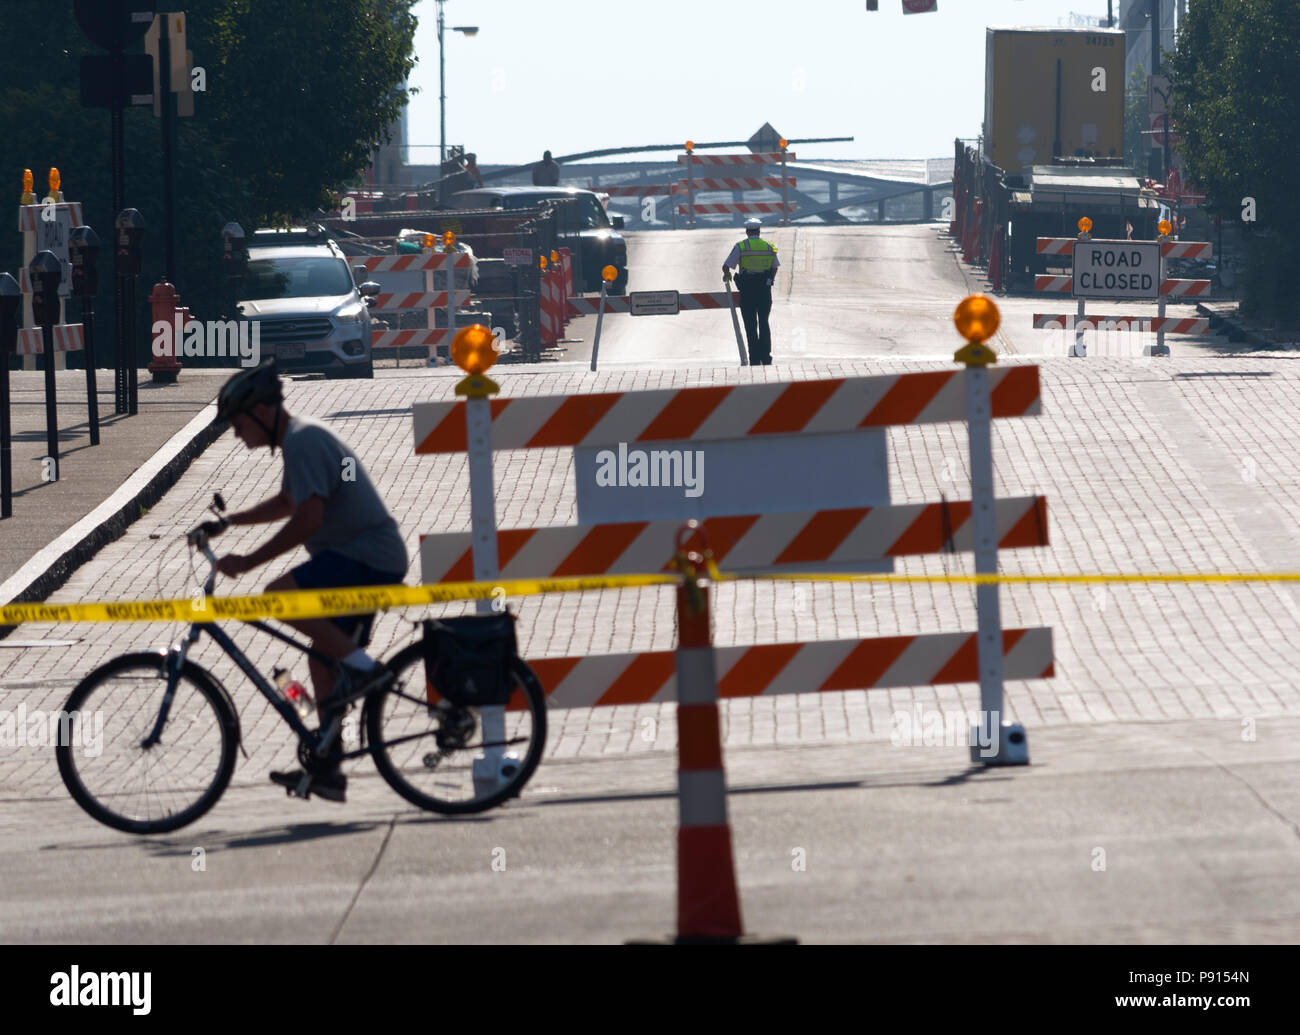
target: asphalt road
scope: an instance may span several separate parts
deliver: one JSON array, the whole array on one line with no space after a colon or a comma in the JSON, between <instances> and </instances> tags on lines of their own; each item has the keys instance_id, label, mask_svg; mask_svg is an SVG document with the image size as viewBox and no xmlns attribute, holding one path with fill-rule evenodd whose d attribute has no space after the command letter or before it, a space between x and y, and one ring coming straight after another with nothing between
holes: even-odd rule
<instances>
[{"instance_id":1,"label":"asphalt road","mask_svg":"<svg viewBox=\"0 0 1300 1035\"><path fill-rule=\"evenodd\" d=\"M961 344L952 322L953 310L964 296L983 289L984 282L961 266L954 246L938 223L917 225L771 228L762 232L778 249L781 266L774 288L771 317L774 363L883 356L946 360ZM655 317L607 314L600 333L599 366L734 363L738 358L729 311L722 308ZM721 263L741 233L734 230L701 229L629 233L629 290L722 291ZM1000 298L1003 321L996 347L1008 354L1065 357L1074 337L1033 328L1033 313L1074 313L1076 304L1070 295ZM1091 356L1141 357L1143 346L1154 342L1154 335L1113 334L1099 338L1090 330L1087 338ZM571 340L562 361L589 365L596 317L571 320L566 334ZM1090 303L1088 313L1154 315L1155 305ZM1206 350L1222 346L1215 336L1168 336L1171 348ZM1169 305L1169 316L1194 316L1194 305Z\"/></svg>"}]
</instances>

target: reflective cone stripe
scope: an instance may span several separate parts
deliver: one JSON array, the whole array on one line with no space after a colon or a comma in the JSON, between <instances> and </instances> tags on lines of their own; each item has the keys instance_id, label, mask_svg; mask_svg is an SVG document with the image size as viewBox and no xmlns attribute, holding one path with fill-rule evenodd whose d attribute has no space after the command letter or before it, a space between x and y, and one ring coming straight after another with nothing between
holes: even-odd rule
<instances>
[{"instance_id":1,"label":"reflective cone stripe","mask_svg":"<svg viewBox=\"0 0 1300 1035\"><path fill-rule=\"evenodd\" d=\"M422 292L391 294L379 294L371 311L381 310L390 311L394 310L411 309L445 308L448 303L448 292ZM454 293L454 302L458 306L466 304L470 298L470 291L457 289Z\"/></svg>"},{"instance_id":2,"label":"reflective cone stripe","mask_svg":"<svg viewBox=\"0 0 1300 1035\"><path fill-rule=\"evenodd\" d=\"M738 938L743 931L726 803L726 786L710 624L709 587L702 585L698 588L699 611L691 613L691 594L684 585L676 589L679 646L676 652L679 798L677 934L679 938Z\"/></svg>"},{"instance_id":3,"label":"reflective cone stripe","mask_svg":"<svg viewBox=\"0 0 1300 1035\"><path fill-rule=\"evenodd\" d=\"M718 564L729 572L741 573L789 566L811 571L816 565L843 565L886 558L940 552L950 544L953 550L972 551L974 542L970 501L950 501L946 504L913 504L709 518L702 521ZM668 545L681 521L665 520L497 531L497 553L502 579L608 574L630 574L672 570L672 555ZM470 581L474 578L470 532L424 535L419 542L423 583ZM996 500L996 520L999 549L1048 545L1045 496Z\"/></svg>"},{"instance_id":4,"label":"reflective cone stripe","mask_svg":"<svg viewBox=\"0 0 1300 1035\"><path fill-rule=\"evenodd\" d=\"M861 639L786 643L713 648L716 683L721 698L921 686L979 681L976 633L958 632ZM662 651L573 657L526 659L547 691L550 707L558 708L668 702L677 698L676 652ZM1004 678L1009 680L1051 678L1054 668L1051 628L1003 629Z\"/></svg>"},{"instance_id":5,"label":"reflective cone stripe","mask_svg":"<svg viewBox=\"0 0 1300 1035\"><path fill-rule=\"evenodd\" d=\"M426 271L445 271L449 266L453 269L468 269L471 264L470 255L463 253L427 253L368 257L359 262L348 261L354 265L364 265L369 272Z\"/></svg>"},{"instance_id":6,"label":"reflective cone stripe","mask_svg":"<svg viewBox=\"0 0 1300 1035\"><path fill-rule=\"evenodd\" d=\"M58 324L53 326L54 352L78 351L84 349L83 324ZM16 350L17 355L40 355L44 352L43 329L37 328L19 328Z\"/></svg>"},{"instance_id":7,"label":"reflective cone stripe","mask_svg":"<svg viewBox=\"0 0 1300 1035\"><path fill-rule=\"evenodd\" d=\"M768 434L839 432L894 425L966 420L963 372L954 370L817 381L584 394L579 396L518 397L492 400L493 449L541 448L551 446L607 446L611 444L686 439L696 442ZM412 413L417 455L465 451L464 402L415 403ZM1011 365L989 371L993 417L1028 416L1040 412L1038 366Z\"/></svg>"}]
</instances>

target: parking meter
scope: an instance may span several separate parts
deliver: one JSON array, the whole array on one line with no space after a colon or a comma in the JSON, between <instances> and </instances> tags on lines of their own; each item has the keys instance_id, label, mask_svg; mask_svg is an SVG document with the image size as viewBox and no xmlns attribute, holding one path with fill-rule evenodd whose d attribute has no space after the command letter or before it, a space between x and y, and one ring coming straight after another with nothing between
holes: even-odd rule
<instances>
[{"instance_id":1,"label":"parking meter","mask_svg":"<svg viewBox=\"0 0 1300 1035\"><path fill-rule=\"evenodd\" d=\"M98 293L98 274L97 263L101 240L90 226L78 226L71 231L68 242L69 258L71 266L71 285L73 294L82 298L90 298Z\"/></svg>"},{"instance_id":2,"label":"parking meter","mask_svg":"<svg viewBox=\"0 0 1300 1035\"><path fill-rule=\"evenodd\" d=\"M0 356L6 356L15 352L17 343L17 315L21 300L21 294L18 283L14 277L6 272L0 275ZM6 362L0 359L0 363Z\"/></svg>"},{"instance_id":3,"label":"parking meter","mask_svg":"<svg viewBox=\"0 0 1300 1035\"><path fill-rule=\"evenodd\" d=\"M133 208L128 208L119 213L115 221L116 241L116 272L118 277L132 277L140 274L142 269L142 245L145 229L145 222L139 211Z\"/></svg>"},{"instance_id":4,"label":"parking meter","mask_svg":"<svg viewBox=\"0 0 1300 1035\"><path fill-rule=\"evenodd\" d=\"M238 315L236 311L247 269L248 249L245 232L239 223L232 221L222 227L224 284L224 302L227 318Z\"/></svg>"},{"instance_id":5,"label":"parking meter","mask_svg":"<svg viewBox=\"0 0 1300 1035\"><path fill-rule=\"evenodd\" d=\"M55 254L47 250L36 254L29 266L30 277L33 289L33 299L32 303L34 320L38 326L53 325L59 323L60 305L58 289L62 276L62 264Z\"/></svg>"}]
</instances>

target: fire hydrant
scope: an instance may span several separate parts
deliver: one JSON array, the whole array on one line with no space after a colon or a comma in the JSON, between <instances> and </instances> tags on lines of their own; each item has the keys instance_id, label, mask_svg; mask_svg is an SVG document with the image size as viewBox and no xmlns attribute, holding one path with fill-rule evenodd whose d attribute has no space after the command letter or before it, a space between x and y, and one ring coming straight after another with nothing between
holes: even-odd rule
<instances>
[{"instance_id":1,"label":"fire hydrant","mask_svg":"<svg viewBox=\"0 0 1300 1035\"><path fill-rule=\"evenodd\" d=\"M155 383L175 383L182 368L178 358L184 327L193 319L187 310L179 306L179 295L169 282L163 280L156 284L149 297L152 311L151 342L152 359L148 366Z\"/></svg>"}]
</instances>

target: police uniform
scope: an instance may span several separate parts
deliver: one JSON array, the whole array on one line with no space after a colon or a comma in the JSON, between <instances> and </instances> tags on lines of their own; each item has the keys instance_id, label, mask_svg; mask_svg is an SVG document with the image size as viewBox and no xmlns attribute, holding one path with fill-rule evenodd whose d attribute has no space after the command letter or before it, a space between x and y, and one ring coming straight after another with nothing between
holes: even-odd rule
<instances>
[{"instance_id":1,"label":"police uniform","mask_svg":"<svg viewBox=\"0 0 1300 1035\"><path fill-rule=\"evenodd\" d=\"M776 246L758 236L759 220L751 219L746 222L747 237L733 247L723 265L724 271L730 267L739 266L736 281L748 345L750 365L771 365L771 339L768 319L772 302L771 288L779 265Z\"/></svg>"}]
</instances>

